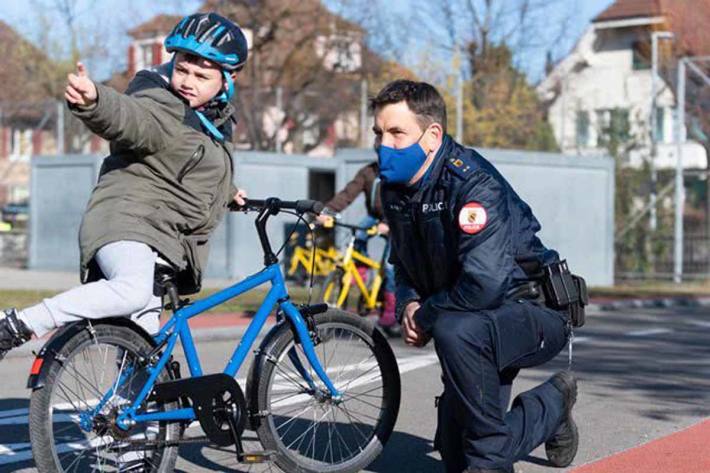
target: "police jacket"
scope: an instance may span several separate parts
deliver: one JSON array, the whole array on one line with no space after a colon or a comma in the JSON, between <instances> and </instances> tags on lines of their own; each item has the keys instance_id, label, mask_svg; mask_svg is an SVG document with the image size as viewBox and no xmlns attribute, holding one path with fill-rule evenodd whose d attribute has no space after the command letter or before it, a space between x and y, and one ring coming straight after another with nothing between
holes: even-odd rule
<instances>
[{"instance_id":1,"label":"police jacket","mask_svg":"<svg viewBox=\"0 0 710 473\"><path fill-rule=\"evenodd\" d=\"M514 293L516 288L526 283L542 264L558 260L557 252L547 249L536 235L541 227L531 210L494 166L474 150L462 146L446 135L426 176L414 186L384 183L382 191L383 206L390 229L392 248L390 260L395 266L397 315L400 320L407 303L417 299L423 304L416 316L417 324L426 331L431 331L437 311L472 311L496 308Z\"/></svg>"}]
</instances>

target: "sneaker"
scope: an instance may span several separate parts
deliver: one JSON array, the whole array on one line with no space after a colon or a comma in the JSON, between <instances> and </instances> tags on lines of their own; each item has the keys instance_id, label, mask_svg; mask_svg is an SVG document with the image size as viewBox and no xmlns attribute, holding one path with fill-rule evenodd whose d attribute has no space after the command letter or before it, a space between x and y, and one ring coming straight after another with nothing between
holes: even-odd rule
<instances>
[{"instance_id":1,"label":"sneaker","mask_svg":"<svg viewBox=\"0 0 710 473\"><path fill-rule=\"evenodd\" d=\"M549 461L553 465L561 468L569 466L575 458L578 449L579 437L577 426L572 417L572 410L577 398L577 382L574 376L568 371L563 371L556 374L548 381L564 395L564 407L565 411L558 427L554 434L545 444L546 453Z\"/></svg>"},{"instance_id":2,"label":"sneaker","mask_svg":"<svg viewBox=\"0 0 710 473\"><path fill-rule=\"evenodd\" d=\"M31 339L33 333L22 320L19 319L18 312L15 308L5 310L3 315L0 319L0 360L2 360L8 351L23 344Z\"/></svg>"}]
</instances>

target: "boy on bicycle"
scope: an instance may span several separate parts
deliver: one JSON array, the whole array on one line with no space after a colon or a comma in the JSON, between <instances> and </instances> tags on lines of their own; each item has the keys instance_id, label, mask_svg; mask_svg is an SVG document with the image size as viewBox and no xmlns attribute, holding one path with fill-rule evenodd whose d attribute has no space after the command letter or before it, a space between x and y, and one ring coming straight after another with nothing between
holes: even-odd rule
<instances>
[{"instance_id":1,"label":"boy on bicycle","mask_svg":"<svg viewBox=\"0 0 710 473\"><path fill-rule=\"evenodd\" d=\"M79 233L82 285L57 295L24 310L8 309L0 316L0 359L11 349L29 340L33 334L39 337L64 324L83 319L96 319L113 316L129 316L150 333L158 332L162 300L154 292L154 274L156 262L171 266L176 271L179 293L184 294L199 292L208 253L208 240L232 200L242 205L245 193L232 185L233 172L231 137L234 110L229 102L234 92L234 79L246 62L248 51L247 40L238 25L214 13L199 13L184 18L165 40L166 51L174 53L171 61L155 69L138 72L124 95L91 80L82 64L78 62L76 74L69 74L65 94L70 110L93 132L110 142L111 154L104 160L99 177L84 214Z\"/></svg>"}]
</instances>

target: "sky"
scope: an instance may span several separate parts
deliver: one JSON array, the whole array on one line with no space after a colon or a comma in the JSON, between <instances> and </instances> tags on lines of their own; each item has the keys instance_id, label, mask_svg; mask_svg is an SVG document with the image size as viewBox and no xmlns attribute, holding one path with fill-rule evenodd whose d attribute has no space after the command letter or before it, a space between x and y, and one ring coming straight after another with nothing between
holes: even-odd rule
<instances>
[{"instance_id":1,"label":"sky","mask_svg":"<svg viewBox=\"0 0 710 473\"><path fill-rule=\"evenodd\" d=\"M65 3L77 5L75 21L82 38L89 42L94 35L107 35L111 46L107 51L98 52L95 59L87 64L94 77L100 80L108 78L112 72L126 69L126 51L129 39L125 31L161 13L182 15L191 13L202 4L201 0L29 0L22 1L9 0L0 0L0 19L8 24L25 37L37 44L53 44L52 56L61 55L60 49L68 44L62 32L62 24L54 5ZM561 41L551 47L555 60L569 52L588 25L590 20L614 1L612 0L563 0L566 6L572 6L574 13L569 26L569 31ZM532 82L537 82L543 76L546 48L540 48L526 53L517 61ZM389 4L395 9L401 9L424 0L390 0ZM415 50L405 61L409 67L413 66L413 57L422 54ZM553 10L549 22L558 21Z\"/></svg>"}]
</instances>

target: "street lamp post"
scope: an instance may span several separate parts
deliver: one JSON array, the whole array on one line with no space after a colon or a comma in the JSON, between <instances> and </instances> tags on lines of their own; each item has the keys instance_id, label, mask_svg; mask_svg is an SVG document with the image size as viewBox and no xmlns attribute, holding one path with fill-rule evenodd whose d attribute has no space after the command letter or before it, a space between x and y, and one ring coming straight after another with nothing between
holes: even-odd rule
<instances>
[{"instance_id":1,"label":"street lamp post","mask_svg":"<svg viewBox=\"0 0 710 473\"><path fill-rule=\"evenodd\" d=\"M683 224L684 202L685 195L682 157L685 138L685 100L686 58L680 58L678 62L677 103L676 120L675 125L676 131L675 136L677 151L676 171L675 180L675 211L674 240L674 282L678 283L682 282L683 267Z\"/></svg>"},{"instance_id":2,"label":"street lamp post","mask_svg":"<svg viewBox=\"0 0 710 473\"><path fill-rule=\"evenodd\" d=\"M657 230L657 196L656 192L657 184L657 174L655 162L657 155L656 130L657 125L657 94L656 87L658 71L658 39L672 39L674 36L672 32L666 31L656 31L651 33L652 51L651 99L650 125L651 151L649 165L650 163L651 179L650 208L650 220L649 225L652 232Z\"/></svg>"}]
</instances>

